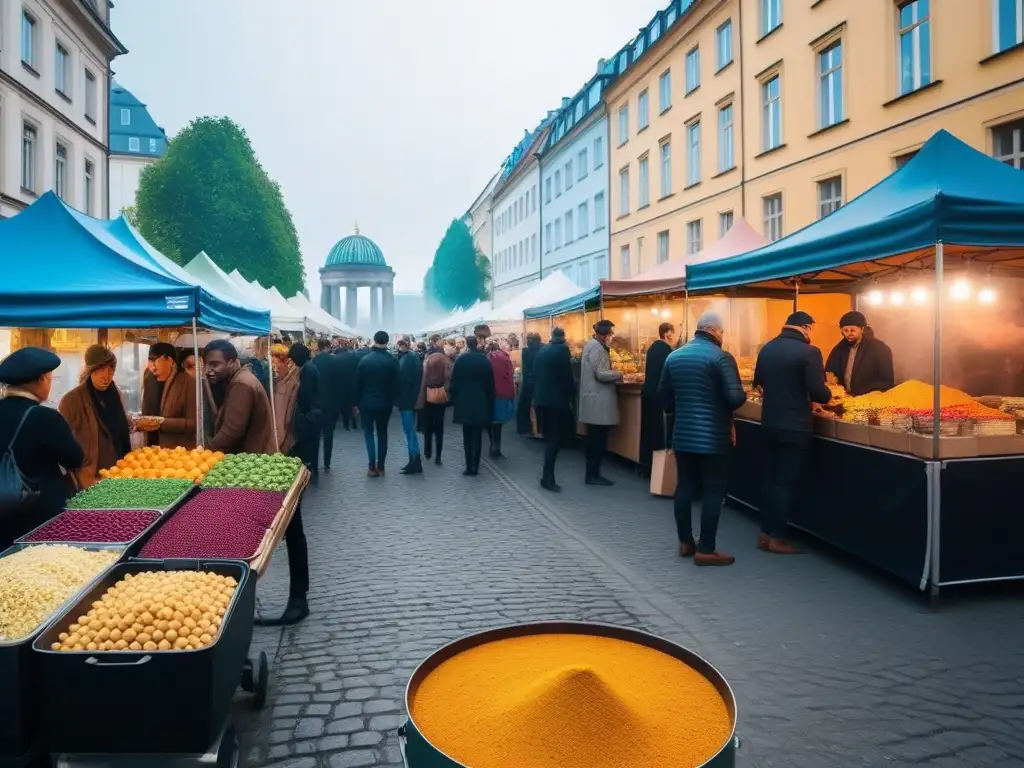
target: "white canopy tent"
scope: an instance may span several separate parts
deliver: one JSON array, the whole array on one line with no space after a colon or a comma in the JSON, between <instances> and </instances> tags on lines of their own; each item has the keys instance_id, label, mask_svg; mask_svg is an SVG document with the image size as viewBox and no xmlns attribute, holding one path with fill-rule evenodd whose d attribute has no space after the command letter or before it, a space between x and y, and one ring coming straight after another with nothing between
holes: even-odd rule
<instances>
[{"instance_id":1,"label":"white canopy tent","mask_svg":"<svg viewBox=\"0 0 1024 768\"><path fill-rule=\"evenodd\" d=\"M269 309L269 306L259 302L260 297L244 290L203 251L200 251L183 269L206 285L223 294L244 306L255 308Z\"/></svg>"},{"instance_id":2,"label":"white canopy tent","mask_svg":"<svg viewBox=\"0 0 1024 768\"><path fill-rule=\"evenodd\" d=\"M358 337L357 331L333 316L321 308L316 306L303 294L297 294L291 298L287 302L310 318L332 329L331 335L352 338Z\"/></svg>"},{"instance_id":3,"label":"white canopy tent","mask_svg":"<svg viewBox=\"0 0 1024 768\"><path fill-rule=\"evenodd\" d=\"M253 300L270 309L272 324L275 329L287 332L304 332L306 324L304 315L286 301L277 292L277 298L269 291L256 282L249 282L236 268L228 276L241 290L252 296Z\"/></svg>"},{"instance_id":4,"label":"white canopy tent","mask_svg":"<svg viewBox=\"0 0 1024 768\"><path fill-rule=\"evenodd\" d=\"M491 310L492 305L490 301L480 300L468 308L454 310L447 317L439 318L423 327L418 335L427 335L435 333L444 334L459 331L468 325L472 325L482 322L482 316Z\"/></svg>"},{"instance_id":5,"label":"white canopy tent","mask_svg":"<svg viewBox=\"0 0 1024 768\"><path fill-rule=\"evenodd\" d=\"M556 271L511 299L485 313L481 321L489 324L508 323L522 323L524 310L537 306L541 306L567 299L582 292L581 288L560 271Z\"/></svg>"}]
</instances>

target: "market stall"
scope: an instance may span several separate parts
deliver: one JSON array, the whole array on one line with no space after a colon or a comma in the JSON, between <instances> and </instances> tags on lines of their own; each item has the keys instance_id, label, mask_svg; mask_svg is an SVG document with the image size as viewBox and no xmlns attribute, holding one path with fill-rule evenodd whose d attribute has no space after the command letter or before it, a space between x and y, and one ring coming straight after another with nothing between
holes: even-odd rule
<instances>
[{"instance_id":1,"label":"market stall","mask_svg":"<svg viewBox=\"0 0 1024 768\"><path fill-rule=\"evenodd\" d=\"M826 218L775 243L747 254L687 268L687 289L691 297L732 292L738 295L789 292L798 308L808 310L821 326L838 324L812 306L844 298L866 313L878 336L892 346L897 387L852 398L830 381L835 397L825 418L818 419L810 473L791 523L937 596L941 587L965 583L1024 578L1024 521L1014 503L1016 473L1024 469L1024 444L1019 417L1024 391L1019 341L1024 335L1024 280L1024 188L1019 173L940 131L902 168ZM760 505L761 469L759 408L755 401L742 409L730 496L755 509Z\"/></svg>"}]
</instances>

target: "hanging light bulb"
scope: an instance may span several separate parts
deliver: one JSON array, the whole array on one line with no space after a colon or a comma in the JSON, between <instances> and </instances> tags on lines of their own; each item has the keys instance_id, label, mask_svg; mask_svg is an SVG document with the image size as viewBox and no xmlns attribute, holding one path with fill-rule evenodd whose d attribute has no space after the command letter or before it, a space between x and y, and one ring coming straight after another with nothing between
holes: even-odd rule
<instances>
[{"instance_id":1,"label":"hanging light bulb","mask_svg":"<svg viewBox=\"0 0 1024 768\"><path fill-rule=\"evenodd\" d=\"M881 291L876 289L869 292L866 297L866 301L873 306L881 306L884 302L884 295Z\"/></svg>"},{"instance_id":2,"label":"hanging light bulb","mask_svg":"<svg viewBox=\"0 0 1024 768\"><path fill-rule=\"evenodd\" d=\"M667 309L666 309L662 311L662 317L665 319L669 319L671 316L671 311Z\"/></svg>"},{"instance_id":3,"label":"hanging light bulb","mask_svg":"<svg viewBox=\"0 0 1024 768\"><path fill-rule=\"evenodd\" d=\"M984 288L978 291L978 301L983 304L993 304L996 300L996 292L991 288Z\"/></svg>"},{"instance_id":4,"label":"hanging light bulb","mask_svg":"<svg viewBox=\"0 0 1024 768\"><path fill-rule=\"evenodd\" d=\"M656 307L652 307L650 311L653 316L657 316L659 313L658 314L658 310Z\"/></svg>"},{"instance_id":5,"label":"hanging light bulb","mask_svg":"<svg viewBox=\"0 0 1024 768\"><path fill-rule=\"evenodd\" d=\"M922 287L918 287L913 290L911 297L913 302L918 305L923 304L928 300L928 293L926 289Z\"/></svg>"},{"instance_id":6,"label":"hanging light bulb","mask_svg":"<svg viewBox=\"0 0 1024 768\"><path fill-rule=\"evenodd\" d=\"M902 306L905 302L905 296L903 292L898 290L895 290L890 293L889 302L894 306Z\"/></svg>"},{"instance_id":7,"label":"hanging light bulb","mask_svg":"<svg viewBox=\"0 0 1024 768\"><path fill-rule=\"evenodd\" d=\"M955 301L963 301L969 299L971 295L971 289L969 283L965 280L960 279L956 281L950 288L950 296Z\"/></svg>"}]
</instances>

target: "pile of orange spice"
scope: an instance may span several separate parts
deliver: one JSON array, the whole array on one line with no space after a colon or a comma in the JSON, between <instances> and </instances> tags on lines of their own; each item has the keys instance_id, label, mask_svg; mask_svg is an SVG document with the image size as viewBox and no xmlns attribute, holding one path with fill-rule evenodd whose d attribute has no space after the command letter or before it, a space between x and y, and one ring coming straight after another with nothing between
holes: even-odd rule
<instances>
[{"instance_id":1,"label":"pile of orange spice","mask_svg":"<svg viewBox=\"0 0 1024 768\"><path fill-rule=\"evenodd\" d=\"M609 638L574 634L542 634L499 640L471 648L442 663L424 678L412 697L410 715L422 735L439 750L460 763L475 768L682 768L702 765L724 747L733 727L724 701L708 679L679 660L643 645Z\"/></svg>"}]
</instances>

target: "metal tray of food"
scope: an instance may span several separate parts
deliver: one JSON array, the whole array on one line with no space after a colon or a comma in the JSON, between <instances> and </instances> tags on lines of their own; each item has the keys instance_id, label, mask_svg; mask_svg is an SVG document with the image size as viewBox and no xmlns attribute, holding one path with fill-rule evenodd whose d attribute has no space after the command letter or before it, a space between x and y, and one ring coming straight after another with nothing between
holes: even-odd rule
<instances>
[{"instance_id":1,"label":"metal tray of food","mask_svg":"<svg viewBox=\"0 0 1024 768\"><path fill-rule=\"evenodd\" d=\"M139 511L154 511L162 515L174 509L185 501L189 495L193 493L199 486L193 483L169 504L165 507L159 508L153 506L143 507L138 507L124 506L101 508L90 507L89 510L98 511L108 510ZM130 479L128 478L109 478L112 479Z\"/></svg>"},{"instance_id":2,"label":"metal tray of food","mask_svg":"<svg viewBox=\"0 0 1024 768\"><path fill-rule=\"evenodd\" d=\"M133 546L146 536L165 519L165 514L158 510L144 509L118 509L114 510L94 509L86 510L64 510L61 514L68 512L95 512L99 513L110 512L152 512L156 516L146 527L130 540L122 542L95 542L60 540L27 540L27 538L43 528L57 518L52 518L16 540L16 544L28 546L44 545L61 545L102 548L122 548L126 550Z\"/></svg>"}]
</instances>

